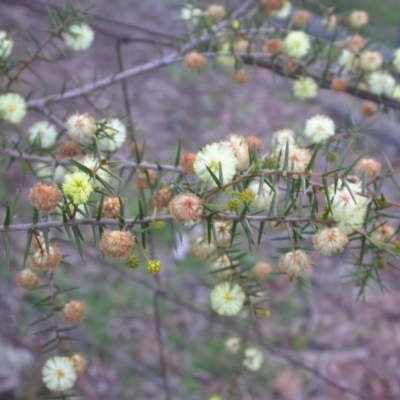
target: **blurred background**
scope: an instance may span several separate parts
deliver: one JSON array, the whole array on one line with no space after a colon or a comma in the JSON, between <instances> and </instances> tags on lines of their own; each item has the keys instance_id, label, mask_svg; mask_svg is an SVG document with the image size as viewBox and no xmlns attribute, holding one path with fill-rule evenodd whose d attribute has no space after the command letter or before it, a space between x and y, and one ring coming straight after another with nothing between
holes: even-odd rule
<instances>
[{"instance_id":1,"label":"blurred background","mask_svg":"<svg viewBox=\"0 0 400 400\"><path fill-rule=\"evenodd\" d=\"M65 259L56 272L57 282L64 287L79 286L77 290L65 294L65 299L78 298L86 301L89 315L71 335L77 340L74 348L89 358L88 370L77 382L81 399L166 399L158 346L157 327L161 330L164 356L167 360L169 389L172 399L208 399L213 395L222 396L234 379L238 380L238 399L292 400L361 399L387 400L400 398L400 295L399 272L391 268L382 271L382 279L388 291L384 293L377 287L367 288L365 298L357 299L359 288L345 278L351 270L352 249L328 259L313 253L314 266L308 276L309 288L302 287L285 276L278 276L260 282L266 294L265 306L272 311L271 318L257 320L249 342L264 352L265 362L258 372L245 371L237 377L240 359L225 349L225 339L243 334L247 322L216 317L209 308L209 292L218 280L205 262L193 258L188 251L188 233L176 252L166 229L157 231L149 244L154 258L163 259L163 268L157 281L141 267L131 271L120 262L102 258L88 228L83 260L73 252L67 242L57 241ZM196 152L205 144L223 139L232 132L245 136L256 133L263 142L265 153L271 150L271 136L277 129L288 128L300 132L306 120L318 113L331 116L340 127L350 118L361 119L359 99L322 90L316 102L298 102L293 99L290 82L262 69L248 68L253 79L242 87L234 82L232 70L211 62L204 71L195 73L178 64L140 75L123 83L128 95L130 116L126 115L121 83L84 97L51 105L51 112L62 120L74 112L90 112L97 118L108 116L122 117L130 127L130 141L146 142L145 158L150 162L167 163L179 138L184 151ZM82 54L65 49L65 58L52 48L47 51L56 63L37 60L32 65L38 76L27 70L22 77L26 80L14 89L34 98L60 92L65 80L67 89L114 73L120 69L117 53L118 39L125 37L137 39L122 45L123 66L127 68L147 62L172 50L159 44L185 32L186 27L179 19L183 2L166 0L116 1L96 1L90 11L95 16L87 22L97 31L94 45ZM30 323L46 314L34 304L41 298L38 292L26 293L15 285L15 273L22 268L26 234L13 233L10 237L12 247L11 264L0 269L0 400L40 399L40 369L46 357L39 353L44 339ZM24 58L24 46L33 47L29 31L42 42L49 26L44 5L41 1L0 0L0 29L13 32L16 58ZM334 4L339 13L349 8L369 11L370 23L364 34L388 48L400 47L400 2L396 0L320 1L327 6ZM397 114L389 111L371 119L358 150L369 149L371 154L384 164L383 152L396 167L400 147ZM15 162L0 177L1 214L18 188L20 199L18 222L30 221L32 215L31 206L25 207L28 191L38 179L29 171L38 167ZM242 268L249 268L259 261L269 262L276 270L276 232L270 232L256 251L244 258ZM22 138L27 137L27 127L44 117L33 109L18 127L0 126L1 131ZM127 200L126 217L137 216L138 190L133 182L121 193ZM241 1L225 1L231 11ZM47 1L50 5L65 6L65 1ZM130 147L121 151L122 156L129 157L132 153ZM143 32L141 26L157 31L159 35ZM304 246L313 247L309 237ZM5 258L4 250L0 245L0 255Z\"/></svg>"}]
</instances>

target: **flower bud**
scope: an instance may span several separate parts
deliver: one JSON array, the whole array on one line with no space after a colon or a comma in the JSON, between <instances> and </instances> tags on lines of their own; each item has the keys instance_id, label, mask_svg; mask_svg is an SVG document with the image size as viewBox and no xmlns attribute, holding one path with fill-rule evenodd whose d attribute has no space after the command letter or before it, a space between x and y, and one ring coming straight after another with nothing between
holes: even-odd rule
<instances>
[{"instance_id":1,"label":"flower bud","mask_svg":"<svg viewBox=\"0 0 400 400\"><path fill-rule=\"evenodd\" d=\"M234 79L236 83L240 84L244 84L248 82L251 78L250 74L244 69L240 69L234 72Z\"/></svg>"},{"instance_id":2,"label":"flower bud","mask_svg":"<svg viewBox=\"0 0 400 400\"><path fill-rule=\"evenodd\" d=\"M283 52L283 43L280 39L272 38L274 39L270 39L264 44L263 49L266 52L272 55L277 55Z\"/></svg>"},{"instance_id":3,"label":"flower bud","mask_svg":"<svg viewBox=\"0 0 400 400\"><path fill-rule=\"evenodd\" d=\"M128 256L125 261L128 268L132 268L133 269L137 267L138 267L140 262L138 257L136 255L132 254Z\"/></svg>"},{"instance_id":4,"label":"flower bud","mask_svg":"<svg viewBox=\"0 0 400 400\"><path fill-rule=\"evenodd\" d=\"M102 252L106 255L110 257L117 258L123 258L127 257L130 253L135 242L135 236L131 232L127 231L115 231L105 230L101 237L100 244L100 248Z\"/></svg>"},{"instance_id":5,"label":"flower bud","mask_svg":"<svg viewBox=\"0 0 400 400\"><path fill-rule=\"evenodd\" d=\"M253 268L253 272L256 277L260 279L263 279L270 275L270 274L272 271L272 270L271 266L267 263L263 262L258 262Z\"/></svg>"},{"instance_id":6,"label":"flower bud","mask_svg":"<svg viewBox=\"0 0 400 400\"><path fill-rule=\"evenodd\" d=\"M226 19L227 14L226 10L224 6L215 4L210 4L205 11L204 15L213 21L216 22Z\"/></svg>"},{"instance_id":7,"label":"flower bud","mask_svg":"<svg viewBox=\"0 0 400 400\"><path fill-rule=\"evenodd\" d=\"M86 358L81 355L80 353L77 353L70 357L70 359L73 363L75 371L78 376L82 375L85 371L87 366L87 362Z\"/></svg>"},{"instance_id":8,"label":"flower bud","mask_svg":"<svg viewBox=\"0 0 400 400\"><path fill-rule=\"evenodd\" d=\"M374 103L370 101L364 101L361 105L361 111L365 117L371 117L375 115L378 111L378 106Z\"/></svg>"},{"instance_id":9,"label":"flower bud","mask_svg":"<svg viewBox=\"0 0 400 400\"><path fill-rule=\"evenodd\" d=\"M336 92L345 92L348 86L348 83L346 79L344 78L336 77L338 78L334 78L331 83L331 89Z\"/></svg>"},{"instance_id":10,"label":"flower bud","mask_svg":"<svg viewBox=\"0 0 400 400\"><path fill-rule=\"evenodd\" d=\"M120 202L118 197L109 197L104 200L102 212L102 217L105 218L114 219L118 219L120 211Z\"/></svg>"},{"instance_id":11,"label":"flower bud","mask_svg":"<svg viewBox=\"0 0 400 400\"><path fill-rule=\"evenodd\" d=\"M199 221L200 217L199 216L202 210L203 206L203 200L193 194L189 193L181 193L176 196L170 201L168 206L173 219L184 224L186 223L195 222Z\"/></svg>"},{"instance_id":12,"label":"flower bud","mask_svg":"<svg viewBox=\"0 0 400 400\"><path fill-rule=\"evenodd\" d=\"M80 150L78 145L75 143L71 141L60 141L59 144L58 153L60 158L72 158L80 154Z\"/></svg>"},{"instance_id":13,"label":"flower bud","mask_svg":"<svg viewBox=\"0 0 400 400\"><path fill-rule=\"evenodd\" d=\"M158 274L161 268L161 261L157 260L149 260L147 265L147 269L149 273L154 274Z\"/></svg>"},{"instance_id":14,"label":"flower bud","mask_svg":"<svg viewBox=\"0 0 400 400\"><path fill-rule=\"evenodd\" d=\"M193 166L194 163L196 159L196 154L192 153L185 153L182 157L180 162L181 164L182 170L183 168L184 173L189 174L194 174L195 172Z\"/></svg>"},{"instance_id":15,"label":"flower bud","mask_svg":"<svg viewBox=\"0 0 400 400\"><path fill-rule=\"evenodd\" d=\"M83 319L86 315L86 306L84 302L82 301L77 300L73 300L73 301L68 302L63 308L61 312L61 316L64 321L70 323L75 323Z\"/></svg>"},{"instance_id":16,"label":"flower bud","mask_svg":"<svg viewBox=\"0 0 400 400\"><path fill-rule=\"evenodd\" d=\"M201 54L195 51L194 51L187 53L184 59L184 62L186 66L190 69L195 70L199 70L203 69L206 64L207 61L205 57Z\"/></svg>"},{"instance_id":17,"label":"flower bud","mask_svg":"<svg viewBox=\"0 0 400 400\"><path fill-rule=\"evenodd\" d=\"M292 18L292 22L295 27L299 27L300 28L304 27L309 24L311 20L311 13L305 10L298 10L293 16Z\"/></svg>"},{"instance_id":18,"label":"flower bud","mask_svg":"<svg viewBox=\"0 0 400 400\"><path fill-rule=\"evenodd\" d=\"M58 203L61 202L63 197L61 192L56 184L48 185L38 183L35 187L30 189L29 195L29 199L32 205L37 209L42 212L50 213L54 211L57 207Z\"/></svg>"},{"instance_id":19,"label":"flower bud","mask_svg":"<svg viewBox=\"0 0 400 400\"><path fill-rule=\"evenodd\" d=\"M19 287L23 288L24 289L31 289L39 285L39 279L35 273L31 270L29 269L25 269L23 270L18 272L16 277L16 281Z\"/></svg>"}]
</instances>

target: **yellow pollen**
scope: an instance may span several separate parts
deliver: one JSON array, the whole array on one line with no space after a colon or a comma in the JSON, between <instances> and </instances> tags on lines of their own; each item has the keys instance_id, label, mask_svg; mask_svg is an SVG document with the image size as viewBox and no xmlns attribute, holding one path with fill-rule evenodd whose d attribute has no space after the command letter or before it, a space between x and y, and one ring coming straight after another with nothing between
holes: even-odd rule
<instances>
[{"instance_id":1,"label":"yellow pollen","mask_svg":"<svg viewBox=\"0 0 400 400\"><path fill-rule=\"evenodd\" d=\"M13 113L16 109L16 108L15 104L10 104L7 106L7 110L9 113Z\"/></svg>"},{"instance_id":2,"label":"yellow pollen","mask_svg":"<svg viewBox=\"0 0 400 400\"><path fill-rule=\"evenodd\" d=\"M214 172L219 170L219 162L218 162L214 160L212 160L209 165L209 168Z\"/></svg>"},{"instance_id":3,"label":"yellow pollen","mask_svg":"<svg viewBox=\"0 0 400 400\"><path fill-rule=\"evenodd\" d=\"M224 299L226 302L230 302L234 301L234 297L232 296L230 292L228 292L224 294Z\"/></svg>"},{"instance_id":4,"label":"yellow pollen","mask_svg":"<svg viewBox=\"0 0 400 400\"><path fill-rule=\"evenodd\" d=\"M65 374L64 370L63 370L59 368L59 370L58 368L55 372L55 375L57 379L61 379L65 378Z\"/></svg>"}]
</instances>

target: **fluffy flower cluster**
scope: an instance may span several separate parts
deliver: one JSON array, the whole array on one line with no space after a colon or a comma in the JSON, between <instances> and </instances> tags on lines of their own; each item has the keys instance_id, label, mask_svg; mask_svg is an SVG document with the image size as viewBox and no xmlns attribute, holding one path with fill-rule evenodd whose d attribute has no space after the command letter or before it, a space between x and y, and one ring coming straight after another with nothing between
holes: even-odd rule
<instances>
[{"instance_id":1,"label":"fluffy flower cluster","mask_svg":"<svg viewBox=\"0 0 400 400\"><path fill-rule=\"evenodd\" d=\"M238 284L231 285L228 281L215 286L210 295L211 307L217 314L224 316L234 316L238 314L241 310L243 306L245 299L245 294Z\"/></svg>"},{"instance_id":2,"label":"fluffy flower cluster","mask_svg":"<svg viewBox=\"0 0 400 400\"><path fill-rule=\"evenodd\" d=\"M396 81L392 75L385 71L376 71L368 75L367 80L368 85L371 92L377 95L381 95L384 94L388 96L393 96L396 86Z\"/></svg>"},{"instance_id":3,"label":"fluffy flower cluster","mask_svg":"<svg viewBox=\"0 0 400 400\"><path fill-rule=\"evenodd\" d=\"M108 182L110 178L110 176L108 172L109 170L107 166L101 164L98 159L97 156L93 155L86 155L83 159L79 160L80 163L90 170L102 180L106 182ZM93 186L99 185L99 181L97 180L93 177L92 181L91 179L91 184L93 184Z\"/></svg>"},{"instance_id":4,"label":"fluffy flower cluster","mask_svg":"<svg viewBox=\"0 0 400 400\"><path fill-rule=\"evenodd\" d=\"M76 51L82 51L88 49L91 45L94 39L94 32L90 26L84 23L79 23L81 24L76 24L69 26L67 30L62 34L63 39L65 44L73 50Z\"/></svg>"},{"instance_id":5,"label":"fluffy flower cluster","mask_svg":"<svg viewBox=\"0 0 400 400\"><path fill-rule=\"evenodd\" d=\"M120 120L116 118L112 118L105 121L105 129L101 133L99 137L99 146L102 151L108 151L113 152L121 148L124 143L126 139L126 128L124 124Z\"/></svg>"},{"instance_id":6,"label":"fluffy flower cluster","mask_svg":"<svg viewBox=\"0 0 400 400\"><path fill-rule=\"evenodd\" d=\"M194 223L199 221L199 217L203 207L203 201L198 197L190 193L181 193L174 197L169 203L169 208L171 215L173 219L184 224L187 223Z\"/></svg>"},{"instance_id":7,"label":"fluffy flower cluster","mask_svg":"<svg viewBox=\"0 0 400 400\"><path fill-rule=\"evenodd\" d=\"M76 172L65 175L64 180L62 187L64 194L72 199L73 203L77 205L87 203L90 195L94 189L90 183L90 176L81 171L76 171Z\"/></svg>"},{"instance_id":8,"label":"fluffy flower cluster","mask_svg":"<svg viewBox=\"0 0 400 400\"><path fill-rule=\"evenodd\" d=\"M37 122L29 128L29 134L28 138L31 143L39 144L39 147L46 149L51 147L55 144L57 136L57 132L56 128L53 124L49 122L44 120L45 121L39 121Z\"/></svg>"},{"instance_id":9,"label":"fluffy flower cluster","mask_svg":"<svg viewBox=\"0 0 400 400\"><path fill-rule=\"evenodd\" d=\"M318 85L316 81L311 77L301 77L293 83L293 92L295 97L301 100L312 99L316 97L318 92Z\"/></svg>"},{"instance_id":10,"label":"fluffy flower cluster","mask_svg":"<svg viewBox=\"0 0 400 400\"><path fill-rule=\"evenodd\" d=\"M8 93L0 95L0 120L12 124L19 124L25 116L27 111L27 107L25 99L21 95L17 93Z\"/></svg>"},{"instance_id":11,"label":"fluffy flower cluster","mask_svg":"<svg viewBox=\"0 0 400 400\"><path fill-rule=\"evenodd\" d=\"M1 30L0 33L0 59L6 59L11 55L14 45L13 41L10 38L9 34L6 32Z\"/></svg>"},{"instance_id":12,"label":"fluffy flower cluster","mask_svg":"<svg viewBox=\"0 0 400 400\"><path fill-rule=\"evenodd\" d=\"M284 48L289 57L300 59L307 55L311 47L311 43L310 39L307 34L302 31L291 31L286 37L284 41Z\"/></svg>"},{"instance_id":13,"label":"fluffy flower cluster","mask_svg":"<svg viewBox=\"0 0 400 400\"><path fill-rule=\"evenodd\" d=\"M256 371L260 369L264 361L264 357L262 352L258 349L254 347L250 347L245 349L244 355L243 364L248 370L252 371Z\"/></svg>"},{"instance_id":14,"label":"fluffy flower cluster","mask_svg":"<svg viewBox=\"0 0 400 400\"><path fill-rule=\"evenodd\" d=\"M330 138L330 137L334 136L335 132L335 125L332 119L326 116L322 115L315 115L315 116L307 120L304 131L304 135L310 143L318 143Z\"/></svg>"},{"instance_id":15,"label":"fluffy flower cluster","mask_svg":"<svg viewBox=\"0 0 400 400\"><path fill-rule=\"evenodd\" d=\"M310 258L309 258L308 254L301 250L297 250L295 251L289 252L283 255L279 259L279 267L285 271L291 277L297 277L310 268L311 264Z\"/></svg>"},{"instance_id":16,"label":"fluffy flower cluster","mask_svg":"<svg viewBox=\"0 0 400 400\"><path fill-rule=\"evenodd\" d=\"M196 155L196 159L193 166L195 172L202 181L209 183L214 186L218 186L210 172L211 171L220 182L221 184L226 183L231 181L235 175L238 162L234 153L230 146L225 142L215 143L207 145Z\"/></svg>"},{"instance_id":17,"label":"fluffy flower cluster","mask_svg":"<svg viewBox=\"0 0 400 400\"><path fill-rule=\"evenodd\" d=\"M49 390L54 391L64 391L69 389L73 387L77 377L73 361L68 357L61 357L57 356L51 358L46 361L43 367L42 372L42 378L43 382Z\"/></svg>"},{"instance_id":18,"label":"fluffy flower cluster","mask_svg":"<svg viewBox=\"0 0 400 400\"><path fill-rule=\"evenodd\" d=\"M76 114L70 115L67 119L65 123L67 130L67 135L71 137L71 139L77 142L81 143L86 139L94 136L96 132L97 128L95 119L88 113L82 114Z\"/></svg>"},{"instance_id":19,"label":"fluffy flower cluster","mask_svg":"<svg viewBox=\"0 0 400 400\"><path fill-rule=\"evenodd\" d=\"M361 190L361 182L352 183L348 182L346 184L339 180L335 189L335 185L330 186L330 200L332 217L338 222L337 227L341 229L346 235L353 233L356 230L361 228L365 219L367 198L358 194Z\"/></svg>"},{"instance_id":20,"label":"fluffy flower cluster","mask_svg":"<svg viewBox=\"0 0 400 400\"><path fill-rule=\"evenodd\" d=\"M252 204L257 210L269 210L275 195L276 199L279 195L279 191L278 188L272 189L271 186L264 182L261 183L259 179L255 179L250 182L248 188L255 194L255 198Z\"/></svg>"},{"instance_id":21,"label":"fluffy flower cluster","mask_svg":"<svg viewBox=\"0 0 400 400\"><path fill-rule=\"evenodd\" d=\"M343 251L344 247L347 243L348 239L345 233L341 229L336 227L337 228L329 228L323 229L316 233L313 238L313 242L315 249L319 251L323 255L329 256L333 253L339 252Z\"/></svg>"},{"instance_id":22,"label":"fluffy flower cluster","mask_svg":"<svg viewBox=\"0 0 400 400\"><path fill-rule=\"evenodd\" d=\"M136 239L132 233L128 231L113 231L107 230L102 233L100 244L100 248L102 252L106 255L110 257L117 258L123 258L127 257L130 253L132 249Z\"/></svg>"}]
</instances>

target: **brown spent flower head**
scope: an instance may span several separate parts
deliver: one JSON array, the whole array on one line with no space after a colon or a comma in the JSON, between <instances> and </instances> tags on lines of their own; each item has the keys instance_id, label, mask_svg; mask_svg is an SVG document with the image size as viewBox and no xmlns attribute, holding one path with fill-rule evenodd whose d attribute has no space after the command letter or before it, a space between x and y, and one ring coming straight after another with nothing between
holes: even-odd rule
<instances>
[{"instance_id":1,"label":"brown spent flower head","mask_svg":"<svg viewBox=\"0 0 400 400\"><path fill-rule=\"evenodd\" d=\"M369 19L368 13L364 11L359 10L355 10L350 14L349 19L349 23L352 29L358 29L364 26L368 23Z\"/></svg>"},{"instance_id":2,"label":"brown spent flower head","mask_svg":"<svg viewBox=\"0 0 400 400\"><path fill-rule=\"evenodd\" d=\"M263 47L263 50L268 53L272 55L277 55L283 52L283 44L282 40L275 38L274 38L266 41Z\"/></svg>"},{"instance_id":3,"label":"brown spent flower head","mask_svg":"<svg viewBox=\"0 0 400 400\"><path fill-rule=\"evenodd\" d=\"M234 81L237 83L242 85L243 84L247 83L251 79L251 75L244 69L240 69L234 72Z\"/></svg>"},{"instance_id":4,"label":"brown spent flower head","mask_svg":"<svg viewBox=\"0 0 400 400\"><path fill-rule=\"evenodd\" d=\"M136 238L131 232L127 231L117 231L105 230L101 236L100 245L100 250L106 255L110 257L117 258L123 258L127 257L130 253L135 242Z\"/></svg>"},{"instance_id":5,"label":"brown spent flower head","mask_svg":"<svg viewBox=\"0 0 400 400\"><path fill-rule=\"evenodd\" d=\"M256 277L260 279L263 279L270 275L270 274L272 271L272 270L271 266L267 263L263 262L258 262L253 268L253 272Z\"/></svg>"},{"instance_id":6,"label":"brown spent flower head","mask_svg":"<svg viewBox=\"0 0 400 400\"><path fill-rule=\"evenodd\" d=\"M272 230L274 230L278 232L282 232L286 231L286 227L285 223L277 221L268 221L268 227Z\"/></svg>"},{"instance_id":7,"label":"brown spent flower head","mask_svg":"<svg viewBox=\"0 0 400 400\"><path fill-rule=\"evenodd\" d=\"M195 70L199 70L203 69L206 64L207 61L205 57L201 54L195 51L194 51L187 53L184 59L184 62L186 66L190 69Z\"/></svg>"},{"instance_id":8,"label":"brown spent flower head","mask_svg":"<svg viewBox=\"0 0 400 400\"><path fill-rule=\"evenodd\" d=\"M245 140L250 151L251 152L253 151L254 147L255 146L259 154L263 149L263 145L262 142L258 137L256 134L253 134L248 137Z\"/></svg>"},{"instance_id":9,"label":"brown spent flower head","mask_svg":"<svg viewBox=\"0 0 400 400\"><path fill-rule=\"evenodd\" d=\"M53 212L57 207L58 203L62 201L63 197L61 192L58 187L54 184L50 185L46 185L39 182L35 187L30 189L29 195L29 199L32 205L38 210L42 212L49 213Z\"/></svg>"},{"instance_id":10,"label":"brown spent flower head","mask_svg":"<svg viewBox=\"0 0 400 400\"><path fill-rule=\"evenodd\" d=\"M301 250L296 250L282 255L279 259L279 267L284 270L291 278L300 276L304 272L310 268L311 264L310 258L309 258L308 254Z\"/></svg>"},{"instance_id":11,"label":"brown spent flower head","mask_svg":"<svg viewBox=\"0 0 400 400\"><path fill-rule=\"evenodd\" d=\"M369 159L360 159L357 164L355 169L357 174L362 175L365 171L367 175L367 176L372 178L376 178L380 174L381 170L381 164L376 160L372 158L367 158Z\"/></svg>"},{"instance_id":12,"label":"brown spent flower head","mask_svg":"<svg viewBox=\"0 0 400 400\"><path fill-rule=\"evenodd\" d=\"M39 279L35 273L31 270L28 268L18 272L16 276L16 281L19 287L23 288L24 289L31 289L39 285Z\"/></svg>"},{"instance_id":13,"label":"brown spent flower head","mask_svg":"<svg viewBox=\"0 0 400 400\"><path fill-rule=\"evenodd\" d=\"M78 376L82 375L85 371L88 363L85 357L84 357L79 353L77 353L69 357L70 359L73 363L75 371Z\"/></svg>"},{"instance_id":14,"label":"brown spent flower head","mask_svg":"<svg viewBox=\"0 0 400 400\"><path fill-rule=\"evenodd\" d=\"M343 92L347 90L348 84L347 80L345 78L337 77L338 78L334 78L331 83L331 89L336 92Z\"/></svg>"},{"instance_id":15,"label":"brown spent flower head","mask_svg":"<svg viewBox=\"0 0 400 400\"><path fill-rule=\"evenodd\" d=\"M344 250L344 246L348 243L348 239L346 234L338 228L327 228L319 231L313 236L313 242L315 249L319 251L323 255L329 256L333 253L340 252Z\"/></svg>"},{"instance_id":16,"label":"brown spent flower head","mask_svg":"<svg viewBox=\"0 0 400 400\"><path fill-rule=\"evenodd\" d=\"M292 61L285 61L284 66L286 74L287 75L291 75L295 73L298 69L301 66L297 63Z\"/></svg>"},{"instance_id":17,"label":"brown spent flower head","mask_svg":"<svg viewBox=\"0 0 400 400\"><path fill-rule=\"evenodd\" d=\"M309 24L311 20L311 13L305 10L299 10L293 15L292 20L293 25L300 28L305 26Z\"/></svg>"},{"instance_id":18,"label":"brown spent flower head","mask_svg":"<svg viewBox=\"0 0 400 400\"><path fill-rule=\"evenodd\" d=\"M366 117L371 117L375 115L378 111L378 107L374 102L368 101L364 101L361 105L361 110L362 114Z\"/></svg>"},{"instance_id":19,"label":"brown spent flower head","mask_svg":"<svg viewBox=\"0 0 400 400\"><path fill-rule=\"evenodd\" d=\"M78 145L74 142L70 141L61 141L59 142L58 153L60 158L71 158L76 156L80 154L80 149Z\"/></svg>"},{"instance_id":20,"label":"brown spent flower head","mask_svg":"<svg viewBox=\"0 0 400 400\"><path fill-rule=\"evenodd\" d=\"M83 319L86 315L86 306L85 302L78 300L73 300L64 305L64 306L61 312L61 316L64 321L70 323L75 323Z\"/></svg>"},{"instance_id":21,"label":"brown spent flower head","mask_svg":"<svg viewBox=\"0 0 400 400\"><path fill-rule=\"evenodd\" d=\"M194 223L199 221L201 212L203 207L203 200L195 195L191 193L181 193L176 196L170 201L168 206L172 217L174 220L183 223Z\"/></svg>"},{"instance_id":22,"label":"brown spent flower head","mask_svg":"<svg viewBox=\"0 0 400 400\"><path fill-rule=\"evenodd\" d=\"M379 228L372 232L371 237L376 240L382 242L395 242L396 238L395 231L397 230L391 226L387 224L380 226Z\"/></svg>"},{"instance_id":23,"label":"brown spent flower head","mask_svg":"<svg viewBox=\"0 0 400 400\"><path fill-rule=\"evenodd\" d=\"M158 209L158 212L163 211L163 209L167 208L170 199L171 193L171 192L170 188L161 188L158 193L150 202L149 206L150 210Z\"/></svg>"},{"instance_id":24,"label":"brown spent flower head","mask_svg":"<svg viewBox=\"0 0 400 400\"><path fill-rule=\"evenodd\" d=\"M38 249L34 254L29 257L31 263L34 269L42 271L47 271L56 267L60 263L61 259L61 254L56 245L49 245L49 254L47 254L45 246L43 245L42 249Z\"/></svg>"},{"instance_id":25,"label":"brown spent flower head","mask_svg":"<svg viewBox=\"0 0 400 400\"><path fill-rule=\"evenodd\" d=\"M137 184L140 190L141 189L147 189L155 185L157 175L157 171L152 169L148 169L140 170L139 168L136 172L137 176ZM142 162L141 165L146 165L146 162Z\"/></svg>"},{"instance_id":26,"label":"brown spent flower head","mask_svg":"<svg viewBox=\"0 0 400 400\"><path fill-rule=\"evenodd\" d=\"M345 49L351 52L356 53L360 51L364 46L365 45L365 41L363 37L358 34L354 34L356 35L350 36L348 37L343 40L339 41L336 43L339 49Z\"/></svg>"},{"instance_id":27,"label":"brown spent flower head","mask_svg":"<svg viewBox=\"0 0 400 400\"><path fill-rule=\"evenodd\" d=\"M221 5L215 4L210 4L205 11L204 15L213 21L220 21L225 19L227 15L227 13L225 7Z\"/></svg>"},{"instance_id":28,"label":"brown spent flower head","mask_svg":"<svg viewBox=\"0 0 400 400\"><path fill-rule=\"evenodd\" d=\"M194 163L196 159L196 154L192 153L185 153L181 158L180 164L185 174L194 174L195 172L193 166Z\"/></svg>"},{"instance_id":29,"label":"brown spent flower head","mask_svg":"<svg viewBox=\"0 0 400 400\"><path fill-rule=\"evenodd\" d=\"M109 197L104 200L102 212L102 217L105 218L114 219L118 219L120 211L120 202L118 197Z\"/></svg>"}]
</instances>

